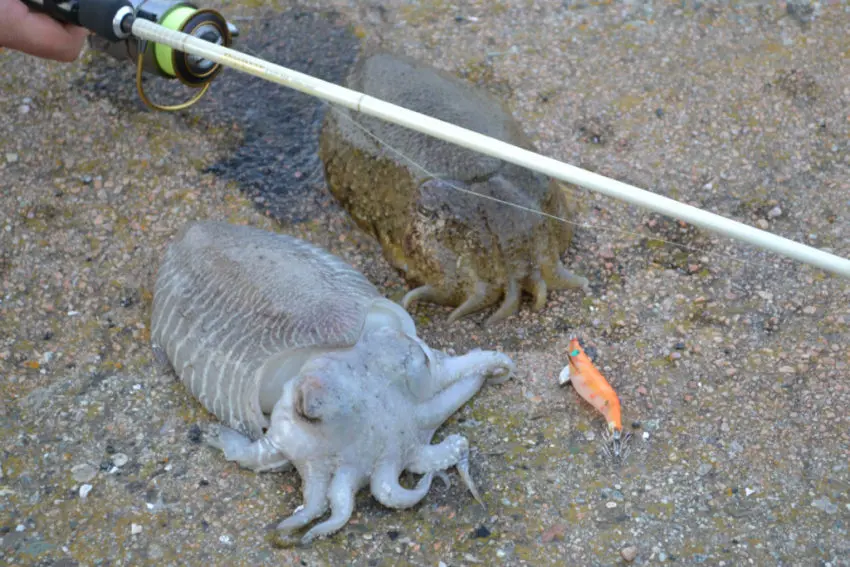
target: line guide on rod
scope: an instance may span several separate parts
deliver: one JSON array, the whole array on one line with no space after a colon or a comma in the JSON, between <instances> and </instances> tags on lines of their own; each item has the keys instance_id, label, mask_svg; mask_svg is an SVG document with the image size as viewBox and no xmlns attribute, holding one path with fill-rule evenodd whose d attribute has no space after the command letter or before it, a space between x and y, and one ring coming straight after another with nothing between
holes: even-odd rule
<instances>
[{"instance_id":1,"label":"line guide on rod","mask_svg":"<svg viewBox=\"0 0 850 567\"><path fill-rule=\"evenodd\" d=\"M206 87L222 65L299 91L348 108L529 169L543 174L689 223L704 229L777 253L835 274L850 278L850 260L633 186L608 178L458 126L304 74L235 50L229 47L234 28L225 22L221 40L217 41L198 33L185 33L183 27L167 20L148 17L144 10L146 6L163 4L161 0L105 0L71 0L67 3L82 6L109 5L112 10L108 23L103 17L98 18L99 28L88 26L82 18L77 21L112 42L132 36L138 40L153 43L155 51L163 46L169 47L172 61L194 62L194 66L216 64L207 76ZM31 5L55 4L53 0L24 0ZM120 19L116 7L132 6L130 13L124 12ZM168 75L168 69L159 65L160 74ZM166 2L172 5L188 5L183 2Z\"/></svg>"}]
</instances>

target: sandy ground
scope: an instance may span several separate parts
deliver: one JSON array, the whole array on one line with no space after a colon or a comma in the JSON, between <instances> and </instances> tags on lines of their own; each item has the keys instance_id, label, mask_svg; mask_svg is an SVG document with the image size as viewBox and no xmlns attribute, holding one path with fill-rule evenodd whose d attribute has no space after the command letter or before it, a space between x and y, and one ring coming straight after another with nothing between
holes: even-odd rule
<instances>
[{"instance_id":1,"label":"sandy ground","mask_svg":"<svg viewBox=\"0 0 850 567\"><path fill-rule=\"evenodd\" d=\"M613 565L627 548L639 565L850 565L850 282L583 191L584 210L568 263L592 280L593 294L557 292L540 314L528 310L490 330L480 326L487 313L448 327L446 309L421 305L414 309L423 337L436 348L503 348L520 366L514 381L484 390L438 433L463 432L473 444L472 469L489 509L484 510L455 482L447 489L438 483L416 509L391 512L362 492L352 522L336 536L304 549L278 549L270 529L301 502L295 473L258 475L239 469L200 441L213 420L152 357L147 329L154 276L164 245L187 219L216 218L281 230L326 246L360 268L385 293L397 299L407 288L327 194L314 150L323 106L311 98L226 71L201 106L175 115L145 111L133 92L131 67L88 54L74 65L51 64L3 51L0 64L0 562L11 565ZM362 42L374 42L461 74L503 96L545 154L850 257L850 7L847 2L795 3L482 1L349 2L217 4L242 27L241 48L332 81L340 81ZM635 442L627 462L613 465L600 451L601 419L569 389L556 386L570 333L579 333L620 395ZM175 90L149 82L158 95Z\"/></svg>"}]
</instances>

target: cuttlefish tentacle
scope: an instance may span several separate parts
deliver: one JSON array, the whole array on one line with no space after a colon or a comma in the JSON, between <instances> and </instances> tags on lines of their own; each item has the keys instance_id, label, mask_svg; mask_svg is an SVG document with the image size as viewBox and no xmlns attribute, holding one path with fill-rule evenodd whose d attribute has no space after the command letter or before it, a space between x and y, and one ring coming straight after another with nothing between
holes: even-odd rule
<instances>
[{"instance_id":1,"label":"cuttlefish tentacle","mask_svg":"<svg viewBox=\"0 0 850 567\"><path fill-rule=\"evenodd\" d=\"M388 507L400 509L414 506L428 494L435 473L431 472L424 475L413 489L408 489L400 485L398 478L401 471L395 462L386 462L378 466L371 478L371 491L374 497L382 504Z\"/></svg>"}]
</instances>

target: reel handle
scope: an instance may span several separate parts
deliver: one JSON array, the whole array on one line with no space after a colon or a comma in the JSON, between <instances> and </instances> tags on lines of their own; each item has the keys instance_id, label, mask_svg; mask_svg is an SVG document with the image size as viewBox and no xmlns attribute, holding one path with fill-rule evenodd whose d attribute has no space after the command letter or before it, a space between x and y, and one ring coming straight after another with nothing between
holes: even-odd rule
<instances>
[{"instance_id":1,"label":"reel handle","mask_svg":"<svg viewBox=\"0 0 850 567\"><path fill-rule=\"evenodd\" d=\"M129 16L133 16L134 12L133 6L129 0L20 0L32 10L43 13L62 23L70 24L85 28L99 36L111 41L116 41L130 37L129 29L124 30L123 21Z\"/></svg>"}]
</instances>

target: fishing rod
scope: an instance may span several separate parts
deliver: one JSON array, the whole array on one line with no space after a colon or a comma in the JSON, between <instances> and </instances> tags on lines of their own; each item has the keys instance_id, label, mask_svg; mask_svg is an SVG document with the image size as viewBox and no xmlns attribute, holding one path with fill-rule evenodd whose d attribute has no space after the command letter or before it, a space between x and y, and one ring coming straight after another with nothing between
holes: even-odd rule
<instances>
[{"instance_id":1,"label":"fishing rod","mask_svg":"<svg viewBox=\"0 0 850 567\"><path fill-rule=\"evenodd\" d=\"M238 51L229 47L239 31L215 10L197 8L190 3L168 0L22 0L31 7L47 13L58 20L82 26L96 34L89 41L93 48L117 57L137 61L136 82L140 96L146 104L160 110L179 110L197 102L224 66L285 86L330 102L532 170L546 175L694 225L850 279L850 260L645 190L565 163L452 124L313 77ZM202 89L194 98L180 105L166 106L153 104L144 94L141 78L143 71L179 81L190 87Z\"/></svg>"}]
</instances>

